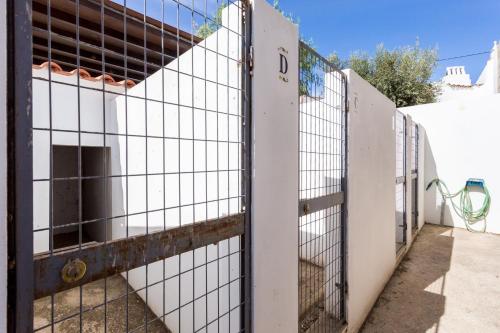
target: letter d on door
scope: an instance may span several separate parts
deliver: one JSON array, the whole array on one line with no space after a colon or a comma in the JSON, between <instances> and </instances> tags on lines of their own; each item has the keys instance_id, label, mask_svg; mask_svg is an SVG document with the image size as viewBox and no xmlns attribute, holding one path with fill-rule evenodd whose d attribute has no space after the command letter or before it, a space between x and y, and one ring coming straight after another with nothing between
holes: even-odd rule
<instances>
[{"instance_id":1,"label":"letter d on door","mask_svg":"<svg viewBox=\"0 0 500 333\"><path fill-rule=\"evenodd\" d=\"M285 74L287 73L288 69L288 63L286 57L282 54L280 54L280 73Z\"/></svg>"}]
</instances>

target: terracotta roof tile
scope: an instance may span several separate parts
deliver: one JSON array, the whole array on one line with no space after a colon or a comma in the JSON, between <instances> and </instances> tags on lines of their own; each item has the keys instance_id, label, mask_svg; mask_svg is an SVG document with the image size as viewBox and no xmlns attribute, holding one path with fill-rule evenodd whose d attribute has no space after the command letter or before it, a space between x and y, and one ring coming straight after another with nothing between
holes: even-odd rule
<instances>
[{"instance_id":1,"label":"terracotta roof tile","mask_svg":"<svg viewBox=\"0 0 500 333\"><path fill-rule=\"evenodd\" d=\"M58 63L52 61L50 64L51 72L66 76L72 76L79 72L80 78L89 81L96 82L104 80L105 83L114 86L126 86L127 88L131 88L135 86L135 82L129 79L116 82L113 77L107 74L102 75L94 77L91 76L89 72L84 69L75 69L71 71L64 71ZM45 62L40 65L33 64L32 67L34 69L43 69L49 67L49 62Z\"/></svg>"},{"instance_id":2,"label":"terracotta roof tile","mask_svg":"<svg viewBox=\"0 0 500 333\"><path fill-rule=\"evenodd\" d=\"M471 85L455 84L451 83L448 83L446 84L452 87L458 87L467 88L471 88L473 87L472 83Z\"/></svg>"}]
</instances>

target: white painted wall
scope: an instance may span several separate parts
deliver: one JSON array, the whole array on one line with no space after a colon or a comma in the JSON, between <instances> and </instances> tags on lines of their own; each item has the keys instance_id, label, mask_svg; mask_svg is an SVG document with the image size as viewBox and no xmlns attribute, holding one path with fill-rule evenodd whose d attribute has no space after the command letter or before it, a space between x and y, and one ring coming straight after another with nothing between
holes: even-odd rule
<instances>
[{"instance_id":1,"label":"white painted wall","mask_svg":"<svg viewBox=\"0 0 500 333\"><path fill-rule=\"evenodd\" d=\"M6 317L7 307L7 122L6 102L7 86L7 52L7 41L6 24L7 20L6 13L6 1L0 1L0 332L5 332L7 329Z\"/></svg>"},{"instance_id":2,"label":"white painted wall","mask_svg":"<svg viewBox=\"0 0 500 333\"><path fill-rule=\"evenodd\" d=\"M348 284L347 309L348 332L357 332L395 268L396 259L395 242L395 176L396 172L395 147L395 136L393 118L395 107L394 103L384 96L352 70L346 70L349 85L348 92L349 101L348 140L348 203L347 244L348 248L347 273Z\"/></svg>"},{"instance_id":3,"label":"white painted wall","mask_svg":"<svg viewBox=\"0 0 500 333\"><path fill-rule=\"evenodd\" d=\"M495 146L500 140L500 132L497 127L500 120L500 94L493 95L403 108L399 110L408 114L425 128L426 135L424 172L425 186L434 178L439 177L447 184L452 192L457 191L463 187L467 178L484 178L492 197L491 208L488 217L488 232L500 233L500 206L498 202L500 195L500 157L495 151ZM425 222L439 224L441 219L441 197L434 187L425 193ZM445 209L444 224L459 227L464 227L463 221L456 215L448 202ZM474 202L482 201L480 196L476 196Z\"/></svg>"},{"instance_id":4,"label":"white painted wall","mask_svg":"<svg viewBox=\"0 0 500 333\"><path fill-rule=\"evenodd\" d=\"M298 332L298 238L297 234L298 226L298 88L298 31L296 26L291 23L264 0L256 0L252 2L253 10L253 33L252 38L255 54L252 88L253 138L252 248L253 272L253 332ZM289 68L286 83L279 79L279 47L286 49Z\"/></svg>"},{"instance_id":5,"label":"white painted wall","mask_svg":"<svg viewBox=\"0 0 500 333\"><path fill-rule=\"evenodd\" d=\"M494 73L495 81L494 88L494 92L499 93L500 93L500 45L498 41L495 41L494 46L494 51L496 55L494 62Z\"/></svg>"}]
</instances>

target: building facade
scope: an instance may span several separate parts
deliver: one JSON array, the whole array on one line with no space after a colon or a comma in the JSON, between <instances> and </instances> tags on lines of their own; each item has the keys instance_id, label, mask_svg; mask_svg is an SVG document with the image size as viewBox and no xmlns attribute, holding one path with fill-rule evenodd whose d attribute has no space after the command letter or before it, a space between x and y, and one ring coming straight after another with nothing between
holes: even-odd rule
<instances>
[{"instance_id":1,"label":"building facade","mask_svg":"<svg viewBox=\"0 0 500 333\"><path fill-rule=\"evenodd\" d=\"M500 46L497 41L495 41L488 60L479 77L476 83L472 83L470 76L466 71L464 66L459 66L447 67L445 75L438 84L441 89L441 93L437 101L439 102L451 100L460 99L478 96L488 96L496 93L500 93Z\"/></svg>"}]
</instances>

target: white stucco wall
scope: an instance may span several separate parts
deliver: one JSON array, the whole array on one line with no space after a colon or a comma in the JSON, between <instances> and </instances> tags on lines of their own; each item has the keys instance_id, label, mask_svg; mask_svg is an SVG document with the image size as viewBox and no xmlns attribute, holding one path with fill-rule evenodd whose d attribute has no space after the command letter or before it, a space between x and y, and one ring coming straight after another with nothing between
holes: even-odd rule
<instances>
[{"instance_id":1,"label":"white stucco wall","mask_svg":"<svg viewBox=\"0 0 500 333\"><path fill-rule=\"evenodd\" d=\"M7 47L6 22L6 1L0 1L0 332L5 332L7 329L6 322L7 300L7 136L6 111L7 75L6 71L7 67L6 51Z\"/></svg>"},{"instance_id":2,"label":"white stucco wall","mask_svg":"<svg viewBox=\"0 0 500 333\"><path fill-rule=\"evenodd\" d=\"M500 139L500 132L497 127L500 122L500 94L493 95L403 108L399 110L408 114L425 128L425 162L424 169L425 187L433 179L438 177L444 181L452 192L456 192L463 187L468 178L484 178L492 197L491 208L488 217L487 232L500 233L500 205L498 201L500 194L500 155L496 153L496 146ZM441 218L441 198L435 187L425 193L425 222L429 223L440 224ZM444 224L459 227L464 227L464 223L453 210L448 202L444 214ZM481 196L475 196L475 208L480 200Z\"/></svg>"},{"instance_id":3,"label":"white stucco wall","mask_svg":"<svg viewBox=\"0 0 500 333\"><path fill-rule=\"evenodd\" d=\"M494 63L494 68L495 66L494 73L495 81L494 88L494 92L499 93L500 93L500 44L497 40L494 44L494 52L496 55Z\"/></svg>"},{"instance_id":4,"label":"white stucco wall","mask_svg":"<svg viewBox=\"0 0 500 333\"><path fill-rule=\"evenodd\" d=\"M394 103L384 96L352 70L346 70L349 86L348 92L349 102L348 139L348 203L347 244L348 248L347 273L348 285L347 310L348 332L357 332L395 268L396 259L395 240L395 176L396 172L395 147L395 136L393 118L395 107Z\"/></svg>"},{"instance_id":5,"label":"white stucco wall","mask_svg":"<svg viewBox=\"0 0 500 333\"><path fill-rule=\"evenodd\" d=\"M298 332L298 326L298 224L298 80L298 29L264 0L254 0L253 5L253 33L252 38L255 54L252 87L253 138L252 203L252 224L253 332ZM280 60L279 47L286 49L289 68L287 75L288 83L279 79Z\"/></svg>"},{"instance_id":6,"label":"white stucco wall","mask_svg":"<svg viewBox=\"0 0 500 333\"><path fill-rule=\"evenodd\" d=\"M459 86L449 85L445 83L439 83L440 93L437 98L437 102L442 102L451 100L464 99L468 99L472 97L487 96L492 94L492 87L491 72L488 70L487 75L488 79L485 83L481 85ZM489 69L490 69L489 65L484 69Z\"/></svg>"}]
</instances>

